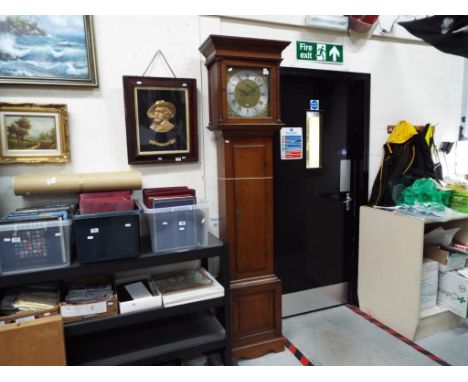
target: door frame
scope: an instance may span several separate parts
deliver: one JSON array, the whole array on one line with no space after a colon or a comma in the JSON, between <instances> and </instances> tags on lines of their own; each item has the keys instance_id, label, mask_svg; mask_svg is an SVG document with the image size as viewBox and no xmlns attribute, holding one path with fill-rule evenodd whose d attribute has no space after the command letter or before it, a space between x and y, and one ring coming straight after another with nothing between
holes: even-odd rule
<instances>
[{"instance_id":1,"label":"door frame","mask_svg":"<svg viewBox=\"0 0 468 382\"><path fill-rule=\"evenodd\" d=\"M351 196L354 202L351 215L353 230L352 240L351 257L347 267L349 278L347 295L348 303L359 306L357 291L358 263L359 227L359 210L360 206L367 204L368 199L369 175L369 143L370 121L370 93L371 75L368 73L351 72L332 70L311 69L280 66L280 81L285 76L300 78L341 81L349 84L356 95L350 98L352 108L349 109L354 111L348 121L350 128L360 134L360 146L355 150L359 153L360 160L352 160L351 181ZM352 128L356 124L362 125L362 129ZM281 97L281 88L278 96Z\"/></svg>"}]
</instances>

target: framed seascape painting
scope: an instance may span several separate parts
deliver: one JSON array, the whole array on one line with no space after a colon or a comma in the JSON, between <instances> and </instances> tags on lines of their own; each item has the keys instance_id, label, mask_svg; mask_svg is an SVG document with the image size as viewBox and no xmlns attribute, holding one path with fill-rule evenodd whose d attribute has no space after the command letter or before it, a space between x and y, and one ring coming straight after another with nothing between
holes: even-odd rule
<instances>
[{"instance_id":1,"label":"framed seascape painting","mask_svg":"<svg viewBox=\"0 0 468 382\"><path fill-rule=\"evenodd\" d=\"M9 85L46 85L98 87L98 82L92 21L91 16L72 15L68 16L53 15L36 15L28 16L0 15L0 84Z\"/></svg>"},{"instance_id":2,"label":"framed seascape painting","mask_svg":"<svg viewBox=\"0 0 468 382\"><path fill-rule=\"evenodd\" d=\"M62 105L13 104L0 103L0 163L62 163L70 161L67 106Z\"/></svg>"},{"instance_id":3,"label":"framed seascape painting","mask_svg":"<svg viewBox=\"0 0 468 382\"><path fill-rule=\"evenodd\" d=\"M191 79L144 77L123 76L123 81L127 136L128 164L161 163L178 163L198 160L197 127L196 80Z\"/></svg>"}]
</instances>

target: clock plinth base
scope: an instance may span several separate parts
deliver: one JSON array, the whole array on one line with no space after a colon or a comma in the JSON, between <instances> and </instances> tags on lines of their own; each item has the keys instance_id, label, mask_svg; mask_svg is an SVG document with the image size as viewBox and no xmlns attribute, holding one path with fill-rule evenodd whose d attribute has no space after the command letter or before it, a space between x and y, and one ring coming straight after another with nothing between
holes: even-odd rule
<instances>
[{"instance_id":1,"label":"clock plinth base","mask_svg":"<svg viewBox=\"0 0 468 382\"><path fill-rule=\"evenodd\" d=\"M281 303L282 295L281 280L273 275L265 276L233 281L231 284L232 329L233 353L237 358L256 358L271 352L281 352L284 348L284 343L281 328Z\"/></svg>"}]
</instances>

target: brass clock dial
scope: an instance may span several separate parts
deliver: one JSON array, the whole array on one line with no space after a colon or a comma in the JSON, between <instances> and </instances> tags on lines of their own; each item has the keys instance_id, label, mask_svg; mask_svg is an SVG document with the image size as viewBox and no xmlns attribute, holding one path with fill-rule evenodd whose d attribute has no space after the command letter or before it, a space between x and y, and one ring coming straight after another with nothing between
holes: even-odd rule
<instances>
[{"instance_id":1,"label":"brass clock dial","mask_svg":"<svg viewBox=\"0 0 468 382\"><path fill-rule=\"evenodd\" d=\"M228 117L235 118L259 118L270 117L269 95L270 97L269 86L270 82L269 77L269 70L265 68L242 69L229 67L227 70L227 84L226 89L227 93Z\"/></svg>"}]
</instances>

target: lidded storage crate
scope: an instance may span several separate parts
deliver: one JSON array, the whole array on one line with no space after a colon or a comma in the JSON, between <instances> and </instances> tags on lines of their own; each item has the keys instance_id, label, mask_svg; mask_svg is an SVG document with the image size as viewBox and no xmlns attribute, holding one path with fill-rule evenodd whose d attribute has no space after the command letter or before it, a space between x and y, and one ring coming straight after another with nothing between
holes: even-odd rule
<instances>
[{"instance_id":1,"label":"lidded storage crate","mask_svg":"<svg viewBox=\"0 0 468 382\"><path fill-rule=\"evenodd\" d=\"M147 217L151 239L153 253L157 255L162 252L168 252L203 247L207 246L208 240L209 203L202 201L192 205L188 205L159 208L148 208L139 201L137 201Z\"/></svg>"},{"instance_id":2,"label":"lidded storage crate","mask_svg":"<svg viewBox=\"0 0 468 382\"><path fill-rule=\"evenodd\" d=\"M113 260L125 258L139 257L139 217L141 210L137 208L133 210L76 215L73 216L73 230L77 253L77 258L79 263L88 263Z\"/></svg>"},{"instance_id":3,"label":"lidded storage crate","mask_svg":"<svg viewBox=\"0 0 468 382\"><path fill-rule=\"evenodd\" d=\"M40 270L66 266L70 264L70 239L72 220L61 220L38 221L20 222L14 222L6 224L0 224L0 273L6 274L11 273L16 273Z\"/></svg>"}]
</instances>

